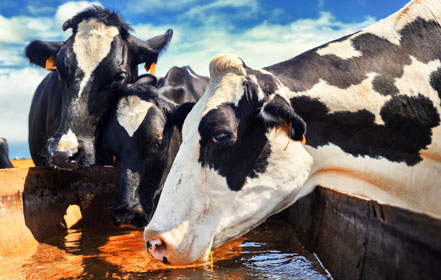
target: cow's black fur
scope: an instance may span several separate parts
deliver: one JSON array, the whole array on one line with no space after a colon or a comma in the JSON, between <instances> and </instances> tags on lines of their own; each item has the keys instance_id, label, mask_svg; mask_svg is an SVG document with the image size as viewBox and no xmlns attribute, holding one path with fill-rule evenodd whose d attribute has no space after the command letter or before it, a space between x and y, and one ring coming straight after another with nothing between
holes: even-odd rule
<instances>
[{"instance_id":1,"label":"cow's black fur","mask_svg":"<svg viewBox=\"0 0 441 280\"><path fill-rule=\"evenodd\" d=\"M160 80L160 89L153 86L142 79L124 92L123 96L136 96L143 100L155 104L149 110L143 121L131 138L119 123L115 109L105 128L103 142L108 154L115 155L120 172L119 188L117 198L112 210L112 220L116 225L129 224L136 226L145 226L149 218L153 213L153 207L155 195L165 179L182 140L180 131L184 120L195 101L197 101L203 93L208 82L208 78L196 75L189 67L172 67L164 78ZM192 72L198 79L188 73L188 70Z\"/></svg>"}]
</instances>

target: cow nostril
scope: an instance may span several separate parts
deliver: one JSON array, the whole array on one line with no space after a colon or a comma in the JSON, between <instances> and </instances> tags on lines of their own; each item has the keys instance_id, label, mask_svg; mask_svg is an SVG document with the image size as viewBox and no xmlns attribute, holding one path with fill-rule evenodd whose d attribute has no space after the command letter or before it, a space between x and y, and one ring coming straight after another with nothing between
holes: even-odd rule
<instances>
[{"instance_id":1,"label":"cow nostril","mask_svg":"<svg viewBox=\"0 0 441 280\"><path fill-rule=\"evenodd\" d=\"M158 242L160 243L155 244L155 249L166 249L166 244L162 241Z\"/></svg>"},{"instance_id":2,"label":"cow nostril","mask_svg":"<svg viewBox=\"0 0 441 280\"><path fill-rule=\"evenodd\" d=\"M161 239L154 239L156 240L148 241L146 243L146 248L148 252L149 253L155 258L161 261L166 264L170 264L170 263L167 258L168 254L167 253L167 246L165 242Z\"/></svg>"}]
</instances>

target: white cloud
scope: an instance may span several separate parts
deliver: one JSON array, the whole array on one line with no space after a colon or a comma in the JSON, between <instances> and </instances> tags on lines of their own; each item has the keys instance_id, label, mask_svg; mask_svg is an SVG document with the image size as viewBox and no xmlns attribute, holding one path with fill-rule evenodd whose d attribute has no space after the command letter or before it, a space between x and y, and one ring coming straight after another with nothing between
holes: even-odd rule
<instances>
[{"instance_id":1,"label":"white cloud","mask_svg":"<svg viewBox=\"0 0 441 280\"><path fill-rule=\"evenodd\" d=\"M27 131L28 127L27 123L29 110L33 94L37 86L48 72L43 69L35 67L27 67L17 70L10 70L2 69L0 72L0 98L1 102L0 117L1 120L0 125L0 137L4 137L9 141L26 141L28 132Z\"/></svg>"},{"instance_id":2,"label":"white cloud","mask_svg":"<svg viewBox=\"0 0 441 280\"><path fill-rule=\"evenodd\" d=\"M258 6L257 0L218 0L206 5L201 5L191 8L186 14L186 16L194 17L197 16L204 16L208 11L212 11L228 7L233 8L247 8L246 13L241 13L242 16L245 16L255 12L257 10Z\"/></svg>"},{"instance_id":3,"label":"white cloud","mask_svg":"<svg viewBox=\"0 0 441 280\"><path fill-rule=\"evenodd\" d=\"M27 37L29 33L28 29L24 26L18 17L9 18L3 17L5 16L0 15L0 42L9 43L20 43Z\"/></svg>"},{"instance_id":4,"label":"white cloud","mask_svg":"<svg viewBox=\"0 0 441 280\"><path fill-rule=\"evenodd\" d=\"M44 6L32 5L32 4L27 6L27 10L30 14L34 15L38 15L44 13L51 13L55 11L55 7L48 6Z\"/></svg>"},{"instance_id":5,"label":"white cloud","mask_svg":"<svg viewBox=\"0 0 441 280\"><path fill-rule=\"evenodd\" d=\"M2 66L3 67L22 66L20 67L26 66L28 65L28 61L26 60L22 54L23 52L23 48L21 47L13 48L4 46L6 45L1 43L0 44L0 70Z\"/></svg>"}]
</instances>

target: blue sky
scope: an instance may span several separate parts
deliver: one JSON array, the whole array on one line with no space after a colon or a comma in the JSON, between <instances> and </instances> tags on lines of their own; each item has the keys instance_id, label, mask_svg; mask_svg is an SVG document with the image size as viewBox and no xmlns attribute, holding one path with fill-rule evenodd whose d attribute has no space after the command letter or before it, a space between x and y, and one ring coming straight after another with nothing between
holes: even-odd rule
<instances>
[{"instance_id":1,"label":"blue sky","mask_svg":"<svg viewBox=\"0 0 441 280\"><path fill-rule=\"evenodd\" d=\"M174 37L166 53L160 58L157 69L157 75L164 75L172 65L190 65L197 73L208 75L208 63L213 56L219 53L236 53L251 67L263 67L292 57L311 48L359 30L397 11L409 1L403 0L311 0L307 1L259 0L213 0L209 1L193 0L138 0L116 1L84 1L22 0L16 1L0 0L0 137L5 137L11 144L11 157L28 155L24 145L18 148L27 138L27 117L32 96L36 87L46 74L46 70L30 65L23 56L23 49L30 40L63 40L68 37L71 31L62 32L61 25L68 18L93 3L116 10L131 24L139 38L144 39L163 33L169 28L174 29Z\"/></svg>"}]
</instances>

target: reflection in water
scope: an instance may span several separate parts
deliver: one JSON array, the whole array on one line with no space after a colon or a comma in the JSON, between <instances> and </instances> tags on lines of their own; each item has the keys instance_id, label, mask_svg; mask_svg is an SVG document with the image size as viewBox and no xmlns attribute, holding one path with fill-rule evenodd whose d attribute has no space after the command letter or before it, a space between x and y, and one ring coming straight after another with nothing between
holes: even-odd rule
<instances>
[{"instance_id":1,"label":"reflection in water","mask_svg":"<svg viewBox=\"0 0 441 280\"><path fill-rule=\"evenodd\" d=\"M258 278L265 279L331 279L330 275L320 264L316 257L303 249L291 227L287 224L282 222L270 221L254 230L242 238L228 243L213 251L213 268L208 265L199 265L183 267L170 267L150 257L145 251L142 232L130 229L106 228L86 229L69 229L66 236L61 237L58 247L41 243L36 253L32 257L24 259L9 259L2 263L0 270L0 279L144 279L148 278L171 279L254 279Z\"/></svg>"}]
</instances>

